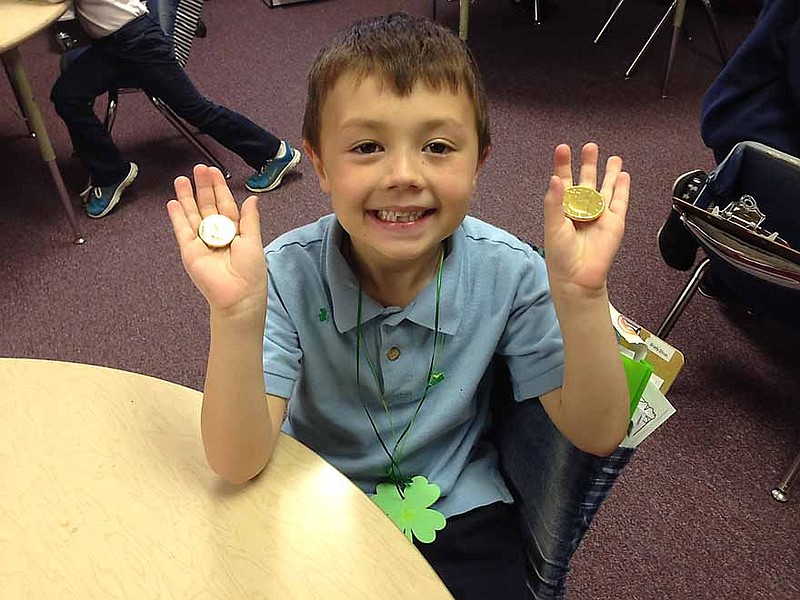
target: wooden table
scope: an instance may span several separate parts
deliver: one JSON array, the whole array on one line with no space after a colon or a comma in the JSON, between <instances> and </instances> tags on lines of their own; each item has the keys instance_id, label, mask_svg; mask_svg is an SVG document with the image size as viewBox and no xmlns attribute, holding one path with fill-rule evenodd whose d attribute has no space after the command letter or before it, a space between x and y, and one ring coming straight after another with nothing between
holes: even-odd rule
<instances>
[{"instance_id":1,"label":"wooden table","mask_svg":"<svg viewBox=\"0 0 800 600\"><path fill-rule=\"evenodd\" d=\"M112 369L61 362L0 358L0 597L17 600L58 598L63 599L287 600L296 599L452 599L441 582L420 554L370 500L345 477L300 443L283 434L265 472L250 484L238 488L221 481L206 464L199 433L200 393L165 381Z\"/></svg>"},{"instance_id":2,"label":"wooden table","mask_svg":"<svg viewBox=\"0 0 800 600\"><path fill-rule=\"evenodd\" d=\"M73 241L77 244L84 243L72 205L57 164L56 157L40 112L24 71L19 45L57 20L70 7L70 2L52 3L42 0L0 0L0 55L10 83L22 111L38 143L43 158L47 164L73 232Z\"/></svg>"}]
</instances>

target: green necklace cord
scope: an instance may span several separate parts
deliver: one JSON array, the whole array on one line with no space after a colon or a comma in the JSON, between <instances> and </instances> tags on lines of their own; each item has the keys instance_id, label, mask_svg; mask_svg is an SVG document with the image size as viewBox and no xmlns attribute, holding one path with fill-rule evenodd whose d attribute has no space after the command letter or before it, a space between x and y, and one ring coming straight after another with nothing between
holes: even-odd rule
<instances>
[{"instance_id":1,"label":"green necklace cord","mask_svg":"<svg viewBox=\"0 0 800 600\"><path fill-rule=\"evenodd\" d=\"M403 476L399 465L402 453L402 445L409 433L427 397L428 390L442 380L443 374L435 372L436 358L439 335L440 302L444 256L444 249L440 254L437 272L433 348L424 390L410 421L397 439L391 452L382 437L370 412L361 395L360 366L361 362L361 348L364 343L361 326L363 295L360 280L357 313L356 335L357 339L356 352L356 378L358 399L364 409L373 430L384 452L389 459L388 480L396 487L400 497L404 498L404 489L411 483L411 478ZM377 386L381 402L388 419L393 437L396 433L391 418L391 412L385 398L385 392L383 384L365 348L364 353L371 373Z\"/></svg>"}]
</instances>

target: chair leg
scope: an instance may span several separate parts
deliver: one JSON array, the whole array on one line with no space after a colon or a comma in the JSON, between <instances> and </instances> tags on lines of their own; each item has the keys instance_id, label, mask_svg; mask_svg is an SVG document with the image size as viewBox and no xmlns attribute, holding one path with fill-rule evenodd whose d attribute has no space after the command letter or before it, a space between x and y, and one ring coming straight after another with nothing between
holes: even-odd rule
<instances>
[{"instance_id":1,"label":"chair leg","mask_svg":"<svg viewBox=\"0 0 800 600\"><path fill-rule=\"evenodd\" d=\"M772 495L774 499L780 502L787 502L788 498L789 490L794 480L800 471L800 454L799 452L791 466L785 474L782 479L772 491Z\"/></svg>"},{"instance_id":2,"label":"chair leg","mask_svg":"<svg viewBox=\"0 0 800 600\"><path fill-rule=\"evenodd\" d=\"M204 144L198 138L186 125L174 111L156 97L149 94L147 96L153 104L182 135L214 166L220 169L226 179L230 178L231 174L221 161L217 158L209 148Z\"/></svg>"},{"instance_id":3,"label":"chair leg","mask_svg":"<svg viewBox=\"0 0 800 600\"><path fill-rule=\"evenodd\" d=\"M597 44L614 18L624 2L624 0L619 0L616 4L614 8L610 12L609 16L594 40L594 43Z\"/></svg>"},{"instance_id":4,"label":"chair leg","mask_svg":"<svg viewBox=\"0 0 800 600\"><path fill-rule=\"evenodd\" d=\"M660 339L665 340L688 304L696 292L705 275L711 266L711 262L709 258L705 258L695 269L689 281L682 291L678 298L671 308L667 316L655 334Z\"/></svg>"},{"instance_id":5,"label":"chair leg","mask_svg":"<svg viewBox=\"0 0 800 600\"><path fill-rule=\"evenodd\" d=\"M629 79L634 69L658 33L669 18L679 1L685 5L685 0L673 0L673 1L661 19L652 31L645 43L625 73L625 79Z\"/></svg>"},{"instance_id":6,"label":"chair leg","mask_svg":"<svg viewBox=\"0 0 800 600\"><path fill-rule=\"evenodd\" d=\"M106 111L106 115L104 121L104 125L107 131L110 133L113 127L115 121L118 104L118 90L109 90Z\"/></svg>"},{"instance_id":7,"label":"chair leg","mask_svg":"<svg viewBox=\"0 0 800 600\"><path fill-rule=\"evenodd\" d=\"M728 60L728 53L720 33L719 27L710 0L701 0L705 8L707 17L708 17L719 53L722 66L726 64Z\"/></svg>"}]
</instances>

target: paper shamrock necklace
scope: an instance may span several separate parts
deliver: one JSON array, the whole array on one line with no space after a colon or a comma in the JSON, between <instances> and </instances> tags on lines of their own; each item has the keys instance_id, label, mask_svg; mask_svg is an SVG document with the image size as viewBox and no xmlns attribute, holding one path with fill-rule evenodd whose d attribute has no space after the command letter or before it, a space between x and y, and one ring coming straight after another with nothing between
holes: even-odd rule
<instances>
[{"instance_id":1,"label":"paper shamrock necklace","mask_svg":"<svg viewBox=\"0 0 800 600\"><path fill-rule=\"evenodd\" d=\"M433 350L423 393L410 420L396 441L391 451L381 435L361 395L360 377L361 351L363 340L361 329L362 303L363 296L360 283L357 313L356 336L356 377L358 397L383 450L389 459L387 481L378 484L373 500L406 536L411 542L414 538L424 543L434 542L437 532L446 526L445 516L430 507L438 500L441 492L439 486L431 483L422 475L407 477L403 475L400 466L403 445L427 397L428 390L443 379L444 375L435 371L436 354L439 332L440 300L444 254L442 250L437 267ZM371 373L377 385L381 402L391 425L391 412L385 399L383 386L368 354L364 353Z\"/></svg>"}]
</instances>

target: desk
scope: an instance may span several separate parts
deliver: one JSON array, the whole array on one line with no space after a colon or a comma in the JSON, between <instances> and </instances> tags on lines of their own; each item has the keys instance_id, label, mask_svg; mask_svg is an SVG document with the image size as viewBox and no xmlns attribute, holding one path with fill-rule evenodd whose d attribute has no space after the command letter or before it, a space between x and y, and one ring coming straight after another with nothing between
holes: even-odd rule
<instances>
[{"instance_id":1,"label":"desk","mask_svg":"<svg viewBox=\"0 0 800 600\"><path fill-rule=\"evenodd\" d=\"M19 104L35 135L43 158L47 164L73 232L73 238L76 245L84 243L72 205L57 164L55 154L50 141L41 115L23 68L19 45L57 20L69 8L70 2L50 3L45 0L0 0L0 54L11 85Z\"/></svg>"},{"instance_id":2,"label":"desk","mask_svg":"<svg viewBox=\"0 0 800 600\"><path fill-rule=\"evenodd\" d=\"M118 370L69 363L0 358L0 577L2 598L163 599L253 600L333 599L453 599L427 562L367 496L331 466L294 439L282 434L270 463L260 477L241 488L224 483L207 467L199 434L200 393L172 383Z\"/></svg>"}]
</instances>

